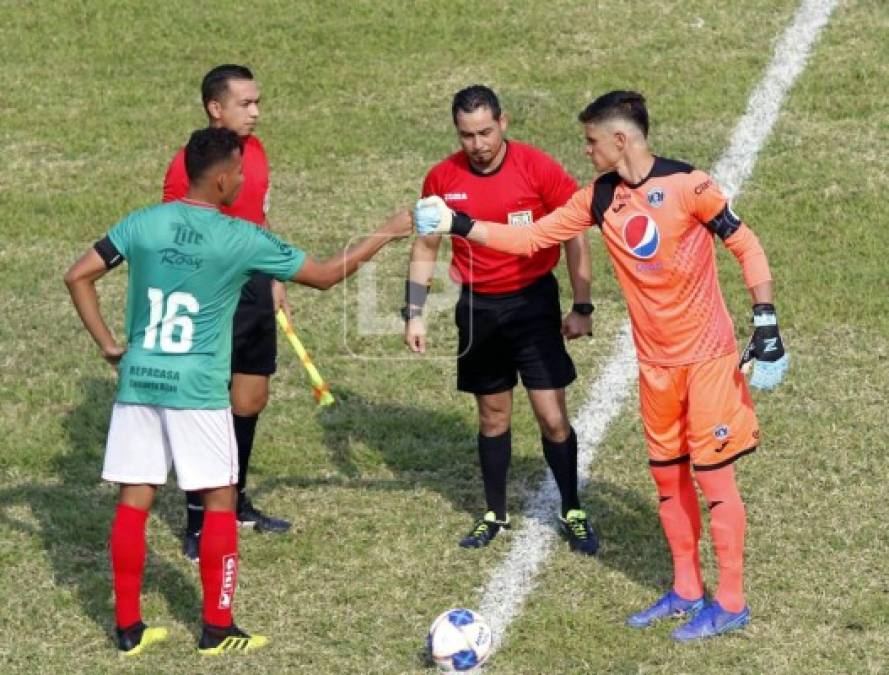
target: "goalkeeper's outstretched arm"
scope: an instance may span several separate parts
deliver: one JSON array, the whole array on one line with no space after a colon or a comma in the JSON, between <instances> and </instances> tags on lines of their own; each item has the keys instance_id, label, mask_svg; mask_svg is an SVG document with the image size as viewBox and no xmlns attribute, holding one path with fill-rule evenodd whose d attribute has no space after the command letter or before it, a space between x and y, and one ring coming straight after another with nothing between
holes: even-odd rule
<instances>
[{"instance_id":1,"label":"goalkeeper's outstretched arm","mask_svg":"<svg viewBox=\"0 0 889 675\"><path fill-rule=\"evenodd\" d=\"M527 227L512 227L502 224L470 219L466 214L454 212L438 197L434 196L420 200L413 211L418 235L448 234L461 236L471 241L505 253L524 256L529 256L542 249L557 245L573 238L589 229L594 223L588 206L592 196L592 185L576 192L566 204Z\"/></svg>"}]
</instances>

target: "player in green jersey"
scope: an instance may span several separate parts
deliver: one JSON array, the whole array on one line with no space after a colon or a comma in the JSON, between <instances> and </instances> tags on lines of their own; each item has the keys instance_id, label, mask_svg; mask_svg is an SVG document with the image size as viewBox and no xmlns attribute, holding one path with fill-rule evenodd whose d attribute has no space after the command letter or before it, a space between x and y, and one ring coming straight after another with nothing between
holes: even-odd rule
<instances>
[{"instance_id":1,"label":"player in green jersey","mask_svg":"<svg viewBox=\"0 0 889 675\"><path fill-rule=\"evenodd\" d=\"M406 211L395 213L377 232L326 260L317 261L251 223L223 215L218 208L235 200L242 181L241 150L237 135L230 130L209 128L193 132L185 151L190 187L185 199L136 211L117 224L67 271L65 281L81 320L109 363L118 365L119 383L107 440L103 479L120 484L120 495L110 538L118 645L122 653L135 656L150 644L166 639L165 628L148 628L141 619L140 596L146 548L145 523L158 486L165 483L171 464L175 465L179 488L202 492L206 515L200 546L200 567L203 592L203 629L198 651L207 655L264 647L268 639L242 632L232 621L232 604L238 569L237 529L235 515L238 457L228 392L233 316L241 288L253 271L325 290L348 276L386 244L411 233L411 215ZM125 349L119 346L101 315L95 281L125 260L129 265Z\"/></svg>"}]
</instances>

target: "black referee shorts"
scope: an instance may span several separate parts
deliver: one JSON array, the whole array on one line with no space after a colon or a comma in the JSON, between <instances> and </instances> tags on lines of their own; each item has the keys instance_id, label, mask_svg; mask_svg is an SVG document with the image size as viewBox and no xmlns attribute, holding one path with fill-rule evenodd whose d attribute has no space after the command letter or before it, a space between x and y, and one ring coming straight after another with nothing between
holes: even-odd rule
<instances>
[{"instance_id":1,"label":"black referee shorts","mask_svg":"<svg viewBox=\"0 0 889 675\"><path fill-rule=\"evenodd\" d=\"M272 278L263 274L254 274L242 288L241 295L233 320L233 333L231 369L233 373L269 376L276 371L276 326L271 286Z\"/></svg>"},{"instance_id":2,"label":"black referee shorts","mask_svg":"<svg viewBox=\"0 0 889 675\"><path fill-rule=\"evenodd\" d=\"M561 333L561 314L557 279L551 274L547 274L528 286L515 292L500 294L476 294L464 287L457 305L455 315L459 338L457 370L459 390L479 395L494 394L514 388L520 375L525 389L562 389L576 379L576 372Z\"/></svg>"}]
</instances>

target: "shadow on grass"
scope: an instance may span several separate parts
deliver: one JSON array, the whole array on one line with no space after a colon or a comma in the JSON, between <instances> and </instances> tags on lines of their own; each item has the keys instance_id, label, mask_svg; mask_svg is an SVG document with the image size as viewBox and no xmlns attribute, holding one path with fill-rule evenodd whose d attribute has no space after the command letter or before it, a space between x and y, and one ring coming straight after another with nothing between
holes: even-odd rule
<instances>
[{"instance_id":1,"label":"shadow on grass","mask_svg":"<svg viewBox=\"0 0 889 675\"><path fill-rule=\"evenodd\" d=\"M80 382L81 402L62 422L69 439L67 451L59 453L53 461L54 478L51 484L17 486L0 492L0 504L7 506L15 503L26 504L38 522L37 526L3 517L5 524L40 540L52 567L54 580L58 586L70 589L87 616L113 637L114 619L110 566L108 556L108 537L118 492L102 484L100 477L106 436L115 387L112 380L93 377ZM193 580L174 565L152 553L149 545L142 593L156 591L163 595L172 614L179 621L197 631L201 605ZM166 508L160 490L154 511Z\"/></svg>"},{"instance_id":2,"label":"shadow on grass","mask_svg":"<svg viewBox=\"0 0 889 675\"><path fill-rule=\"evenodd\" d=\"M668 590L672 582L672 562L666 542L663 537L654 497L654 486L651 495L642 495L635 491L615 484L598 480L592 477L580 497L600 537L600 550L596 557L601 563L623 574L637 583L662 591ZM643 464L639 470L648 470Z\"/></svg>"},{"instance_id":3,"label":"shadow on grass","mask_svg":"<svg viewBox=\"0 0 889 675\"><path fill-rule=\"evenodd\" d=\"M467 512L467 528L483 509L484 499L476 445L477 428L467 426L462 415L383 401L373 401L353 391L337 390L337 406L318 411L317 419L324 431L324 442L340 475L321 478L282 477L263 479L257 493L285 485L291 487L313 487L327 485L371 491L413 491L418 487L444 496L456 510ZM672 564L661 531L652 495L641 495L633 490L593 479L580 497L602 541L598 562L620 571L638 583L665 590L672 581ZM535 492L548 469L541 450L537 456L513 454L508 489L510 508L514 513L522 511L522 501ZM359 453L369 451L378 455L392 474L392 479L361 476ZM442 546L452 546L463 532L454 532L453 541L442 542ZM559 523L554 512L551 526L556 529Z\"/></svg>"}]
</instances>

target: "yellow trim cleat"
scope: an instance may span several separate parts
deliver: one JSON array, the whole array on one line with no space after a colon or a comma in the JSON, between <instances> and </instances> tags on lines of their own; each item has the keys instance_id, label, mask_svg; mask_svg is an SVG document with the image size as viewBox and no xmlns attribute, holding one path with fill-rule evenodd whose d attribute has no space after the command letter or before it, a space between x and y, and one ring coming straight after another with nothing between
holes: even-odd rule
<instances>
[{"instance_id":1,"label":"yellow trim cleat","mask_svg":"<svg viewBox=\"0 0 889 675\"><path fill-rule=\"evenodd\" d=\"M168 638L168 630L163 627L149 627L140 622L126 630L122 631L118 628L118 645L121 657L131 657L139 655L150 645L166 641Z\"/></svg>"},{"instance_id":2,"label":"yellow trim cleat","mask_svg":"<svg viewBox=\"0 0 889 675\"><path fill-rule=\"evenodd\" d=\"M249 635L239 629L236 625L232 624L232 626L222 629L205 625L199 644L198 650L200 654L208 656L216 656L228 652L245 652L254 651L266 646L270 641L267 637L259 635Z\"/></svg>"}]
</instances>

